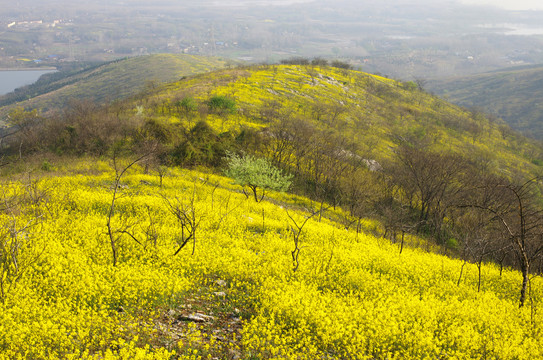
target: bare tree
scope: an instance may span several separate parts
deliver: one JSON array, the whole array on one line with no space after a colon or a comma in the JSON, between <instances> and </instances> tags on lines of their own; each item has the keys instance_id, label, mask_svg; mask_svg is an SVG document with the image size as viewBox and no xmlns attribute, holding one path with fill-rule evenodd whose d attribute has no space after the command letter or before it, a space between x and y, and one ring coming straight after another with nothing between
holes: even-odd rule
<instances>
[{"instance_id":1,"label":"bare tree","mask_svg":"<svg viewBox=\"0 0 543 360\"><path fill-rule=\"evenodd\" d=\"M213 225L215 229L219 229L223 221L227 220L228 216L234 211L242 205L245 202L242 200L232 206L231 202L232 198L232 195L229 191L228 195L223 197L219 196L217 202L215 199L215 194L216 190L219 186L218 182L212 186L214 187L211 192L211 211L219 215L219 220ZM215 206L215 203L218 203L218 206Z\"/></svg>"},{"instance_id":2,"label":"bare tree","mask_svg":"<svg viewBox=\"0 0 543 360\"><path fill-rule=\"evenodd\" d=\"M119 162L119 150L114 148L112 159L112 164L115 174L112 197L107 216L107 224L106 222L108 236L112 253L112 258L113 266L116 266L118 262L118 252L117 245L119 238L122 234L127 234L135 241L141 245L143 244L129 231L127 226L120 228L113 228L112 223L113 217L115 213L115 209L116 201L122 196L119 192L121 188L121 180L122 178L130 168L149 157L152 153L146 153L133 160L129 160L128 165L121 166Z\"/></svg>"},{"instance_id":3,"label":"bare tree","mask_svg":"<svg viewBox=\"0 0 543 360\"><path fill-rule=\"evenodd\" d=\"M417 231L421 230L423 225L432 225L434 231L439 231L448 210L453 204L452 200L455 199L455 194L459 192L461 187L457 179L467 165L463 158L457 155L436 153L412 146L402 144L396 148L397 164L389 170L403 190L407 201L413 209L418 209Z\"/></svg>"},{"instance_id":4,"label":"bare tree","mask_svg":"<svg viewBox=\"0 0 543 360\"><path fill-rule=\"evenodd\" d=\"M16 148L19 153L19 158L21 158L24 152L37 149L40 143L40 136L38 127L45 119L40 115L36 109L29 111L24 110L21 106L10 111L6 119L7 127L0 135L0 144L3 144L5 138L8 144L11 148L11 152L15 154Z\"/></svg>"},{"instance_id":5,"label":"bare tree","mask_svg":"<svg viewBox=\"0 0 543 360\"><path fill-rule=\"evenodd\" d=\"M265 142L265 147L264 151L272 161L273 165L284 168L294 167L297 175L301 175L304 159L311 150L310 138L315 134L316 130L309 122L302 119L290 118L290 114L283 115L267 129L265 134L269 140Z\"/></svg>"},{"instance_id":6,"label":"bare tree","mask_svg":"<svg viewBox=\"0 0 543 360\"><path fill-rule=\"evenodd\" d=\"M294 249L291 253L293 262L293 267L294 265L293 271L296 272L299 267L299 255L301 250L300 241L300 237L302 233L304 227L309 220L320 212L312 210L311 215L305 217L304 221L300 224L292 217L286 208L285 208L287 215L294 226L290 225L290 229L293 237Z\"/></svg>"},{"instance_id":7,"label":"bare tree","mask_svg":"<svg viewBox=\"0 0 543 360\"><path fill-rule=\"evenodd\" d=\"M512 183L504 179L488 177L481 186L476 189L474 198L466 199L466 206L472 207L489 212L492 216L491 220L496 222L500 225L503 235L508 241L517 261L523 278L520 293L519 303L521 307L524 305L531 272L531 266L543 256L543 210L539 207L534 199L538 199L536 193L539 178L534 178L519 184Z\"/></svg>"},{"instance_id":8,"label":"bare tree","mask_svg":"<svg viewBox=\"0 0 543 360\"><path fill-rule=\"evenodd\" d=\"M203 214L200 213L196 207L196 183L195 183L191 194L188 199L183 199L175 198L175 201L171 200L164 196L163 198L167 205L171 214L175 216L181 227L181 237L178 248L173 255L177 255L192 239L192 255L195 255L196 243L196 232L203 218Z\"/></svg>"}]
</instances>

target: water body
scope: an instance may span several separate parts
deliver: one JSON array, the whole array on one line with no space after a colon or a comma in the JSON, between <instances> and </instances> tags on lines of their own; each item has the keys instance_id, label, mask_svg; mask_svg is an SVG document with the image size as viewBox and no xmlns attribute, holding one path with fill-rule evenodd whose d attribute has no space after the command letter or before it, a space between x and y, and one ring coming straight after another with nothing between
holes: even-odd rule
<instances>
[{"instance_id":1,"label":"water body","mask_svg":"<svg viewBox=\"0 0 543 360\"><path fill-rule=\"evenodd\" d=\"M57 70L10 70L6 71L1 69L0 74L0 95L6 94L14 90L19 87L31 84L37 81L41 75L52 72L54 72Z\"/></svg>"},{"instance_id":2,"label":"water body","mask_svg":"<svg viewBox=\"0 0 543 360\"><path fill-rule=\"evenodd\" d=\"M543 27L531 26L523 24L503 23L498 24L483 24L479 25L480 28L493 30L495 32L500 34L511 35L526 36L543 35Z\"/></svg>"}]
</instances>

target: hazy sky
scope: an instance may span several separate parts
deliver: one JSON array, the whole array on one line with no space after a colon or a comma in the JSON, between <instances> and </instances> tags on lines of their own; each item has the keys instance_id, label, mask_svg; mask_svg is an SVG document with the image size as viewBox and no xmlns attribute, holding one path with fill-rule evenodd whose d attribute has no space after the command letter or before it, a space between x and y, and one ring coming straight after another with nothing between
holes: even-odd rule
<instances>
[{"instance_id":1,"label":"hazy sky","mask_svg":"<svg viewBox=\"0 0 543 360\"><path fill-rule=\"evenodd\" d=\"M532 10L534 9L539 10L543 10L543 1L539 0L461 0L462 3L469 4L479 4L492 5L504 8L510 10Z\"/></svg>"}]
</instances>

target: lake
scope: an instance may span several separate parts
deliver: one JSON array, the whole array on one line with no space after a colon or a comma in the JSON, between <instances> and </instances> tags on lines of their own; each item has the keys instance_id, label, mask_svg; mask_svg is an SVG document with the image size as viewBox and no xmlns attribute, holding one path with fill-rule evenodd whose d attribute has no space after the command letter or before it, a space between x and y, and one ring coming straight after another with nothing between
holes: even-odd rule
<instances>
[{"instance_id":1,"label":"lake","mask_svg":"<svg viewBox=\"0 0 543 360\"><path fill-rule=\"evenodd\" d=\"M0 70L0 96L10 92L21 86L28 85L33 83L37 81L41 75L52 72L54 72L57 70L10 70L6 71L4 70Z\"/></svg>"}]
</instances>

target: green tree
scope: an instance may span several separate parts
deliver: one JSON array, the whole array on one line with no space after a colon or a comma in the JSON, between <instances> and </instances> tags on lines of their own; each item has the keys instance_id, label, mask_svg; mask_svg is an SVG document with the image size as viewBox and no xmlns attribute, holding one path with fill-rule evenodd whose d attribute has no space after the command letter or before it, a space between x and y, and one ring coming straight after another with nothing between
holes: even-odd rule
<instances>
[{"instance_id":1,"label":"green tree","mask_svg":"<svg viewBox=\"0 0 543 360\"><path fill-rule=\"evenodd\" d=\"M249 187L253 193L255 201L260 202L264 197L266 190L285 191L290 187L292 175L284 175L281 170L273 166L267 159L254 157L250 155L239 156L232 153L227 153L226 159L227 167L225 171L225 175L234 179L236 184ZM258 189L262 189L262 193L260 197L257 195Z\"/></svg>"},{"instance_id":2,"label":"green tree","mask_svg":"<svg viewBox=\"0 0 543 360\"><path fill-rule=\"evenodd\" d=\"M184 98L175 102L175 107L176 105L177 112L180 117L183 116L188 120L189 124L191 124L195 113L198 109L198 105L194 98L190 97L184 97Z\"/></svg>"},{"instance_id":3,"label":"green tree","mask_svg":"<svg viewBox=\"0 0 543 360\"><path fill-rule=\"evenodd\" d=\"M208 105L210 109L220 115L232 114L236 112L236 104L234 100L225 96L217 95L212 97L208 102Z\"/></svg>"},{"instance_id":4,"label":"green tree","mask_svg":"<svg viewBox=\"0 0 543 360\"><path fill-rule=\"evenodd\" d=\"M220 166L227 150L232 149L234 140L230 133L224 133L218 134L204 121L199 121L185 136L181 143L174 148L171 154L171 159L174 165L190 166L203 165L216 167Z\"/></svg>"}]
</instances>

